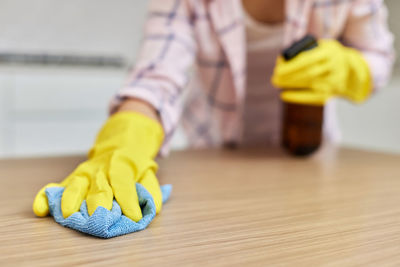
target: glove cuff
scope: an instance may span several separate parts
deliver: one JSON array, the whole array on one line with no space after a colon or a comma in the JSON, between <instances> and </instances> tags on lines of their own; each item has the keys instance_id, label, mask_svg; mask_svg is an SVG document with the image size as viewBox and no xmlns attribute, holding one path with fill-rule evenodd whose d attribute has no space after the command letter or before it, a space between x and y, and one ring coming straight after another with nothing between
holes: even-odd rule
<instances>
[{"instance_id":1,"label":"glove cuff","mask_svg":"<svg viewBox=\"0 0 400 267\"><path fill-rule=\"evenodd\" d=\"M160 123L141 114L136 112L124 111L113 114L104 125L97 136L95 144L89 152L89 158L120 148L133 153L153 158L157 155L164 138L164 132Z\"/></svg>"}]
</instances>

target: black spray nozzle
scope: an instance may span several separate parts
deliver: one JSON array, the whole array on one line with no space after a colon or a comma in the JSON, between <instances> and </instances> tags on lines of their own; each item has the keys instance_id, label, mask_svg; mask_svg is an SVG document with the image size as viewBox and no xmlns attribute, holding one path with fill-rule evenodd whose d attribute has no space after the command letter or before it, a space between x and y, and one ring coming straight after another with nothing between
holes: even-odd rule
<instances>
[{"instance_id":1,"label":"black spray nozzle","mask_svg":"<svg viewBox=\"0 0 400 267\"><path fill-rule=\"evenodd\" d=\"M293 58L302 52L317 47L317 41L315 37L311 35L307 35L295 43L294 43L289 47L285 49L282 53L282 57L283 56L285 60L289 60Z\"/></svg>"}]
</instances>

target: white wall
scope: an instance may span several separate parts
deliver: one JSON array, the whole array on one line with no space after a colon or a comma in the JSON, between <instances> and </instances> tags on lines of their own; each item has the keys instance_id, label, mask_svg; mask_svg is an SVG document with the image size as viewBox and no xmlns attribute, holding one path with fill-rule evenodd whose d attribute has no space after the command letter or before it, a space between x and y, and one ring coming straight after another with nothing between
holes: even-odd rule
<instances>
[{"instance_id":1,"label":"white wall","mask_svg":"<svg viewBox=\"0 0 400 267\"><path fill-rule=\"evenodd\" d=\"M121 87L127 75L126 69L98 68L89 68L21 66L4 66L0 65L0 156L20 156L83 153L89 149L98 130L106 118L108 102L117 89ZM75 0L65 1L43 0L0 0L0 53L65 54L91 56L115 56L124 58L128 63L133 62L140 43L141 33L147 5L147 0L120 0L116 1L100 0Z\"/></svg>"},{"instance_id":2,"label":"white wall","mask_svg":"<svg viewBox=\"0 0 400 267\"><path fill-rule=\"evenodd\" d=\"M338 106L338 115L341 128L343 132L343 143L348 146L387 151L400 153L400 107L399 103L400 99L400 75L395 75L387 87L381 92L372 97L368 102L361 105L355 105L343 100L339 101Z\"/></svg>"},{"instance_id":3,"label":"white wall","mask_svg":"<svg viewBox=\"0 0 400 267\"><path fill-rule=\"evenodd\" d=\"M90 55L94 54L115 55L121 55L130 60L134 58L141 36L142 23L146 14L147 0L120 0L116 1L102 0L71 0L67 1L47 0L0 0L0 51L13 51L59 53L71 53Z\"/></svg>"},{"instance_id":4,"label":"white wall","mask_svg":"<svg viewBox=\"0 0 400 267\"><path fill-rule=\"evenodd\" d=\"M109 99L122 84L126 75L126 69L28 67L24 66L0 66L0 156L41 155L73 153L83 153L89 148L97 131L106 117L106 108ZM133 63L139 45L147 1L143 0L75 0L65 1L43 0L0 0L0 52L61 53L88 55L120 56ZM400 107L397 103L400 98L400 76L396 75L390 85L365 105L356 107L343 101L339 102L339 112L340 123L343 129L343 142L347 145L389 151L400 152L400 125L399 121ZM390 13L395 14L400 11L400 2L395 0L385 1L390 7ZM400 23L396 21L396 15L391 15L391 28L400 35Z\"/></svg>"},{"instance_id":5,"label":"white wall","mask_svg":"<svg viewBox=\"0 0 400 267\"><path fill-rule=\"evenodd\" d=\"M101 69L74 69L60 68L56 69L44 68L0 68L0 75L0 156L23 156L83 153L89 149L94 140L96 133L106 119L108 103L117 88L121 87L126 73L117 70Z\"/></svg>"}]
</instances>

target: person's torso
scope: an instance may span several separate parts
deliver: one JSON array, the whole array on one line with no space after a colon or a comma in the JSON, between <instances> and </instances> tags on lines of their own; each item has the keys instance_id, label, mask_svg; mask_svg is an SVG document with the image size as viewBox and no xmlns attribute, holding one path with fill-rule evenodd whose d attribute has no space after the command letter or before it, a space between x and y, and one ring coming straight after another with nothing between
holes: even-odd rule
<instances>
[{"instance_id":1,"label":"person's torso","mask_svg":"<svg viewBox=\"0 0 400 267\"><path fill-rule=\"evenodd\" d=\"M272 89L269 81L277 54L284 47L308 33L312 34L318 38L338 38L346 22L346 15L349 11L350 3L332 1L332 5L316 5L314 0L285 0L285 21L282 26L281 45L268 51L258 52L271 55L266 57L265 61L249 61L257 53L250 51L242 11L241 0L232 0L230 5L225 0L201 1L191 2L195 15L196 21L192 24L197 46L196 62L194 70L195 75L190 81L190 91L183 114L182 121L191 145L197 147L216 145L226 142L241 142L245 136L245 123L251 119L245 119L245 106L249 106L248 100L260 92L257 88L250 91L251 83L256 83L256 78L249 76L254 74L245 67L250 62L249 68L257 68L256 64L265 64L266 75L262 78L267 82L267 87ZM334 111L334 102L326 108L325 125L325 135L332 140L338 139L339 134ZM270 115L278 112L279 101L272 101L272 105L267 105L271 110ZM272 124L275 130L275 137L279 126L279 115L275 115L276 121ZM277 91L267 90L262 94L275 94L274 98L277 99Z\"/></svg>"},{"instance_id":2,"label":"person's torso","mask_svg":"<svg viewBox=\"0 0 400 267\"><path fill-rule=\"evenodd\" d=\"M282 110L278 90L271 85L270 80L275 64L275 60L282 50L283 40L283 23L266 24L257 20L243 8L244 20L246 34L247 60L247 75L246 92L243 116L243 134L242 143L247 146L266 146L275 145L280 143L281 116Z\"/></svg>"}]
</instances>

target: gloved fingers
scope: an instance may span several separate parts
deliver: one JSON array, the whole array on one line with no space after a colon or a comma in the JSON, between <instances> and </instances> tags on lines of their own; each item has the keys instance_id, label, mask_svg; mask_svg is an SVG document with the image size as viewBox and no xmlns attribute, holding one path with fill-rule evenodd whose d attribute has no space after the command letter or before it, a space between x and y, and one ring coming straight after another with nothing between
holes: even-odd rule
<instances>
[{"instance_id":1,"label":"gloved fingers","mask_svg":"<svg viewBox=\"0 0 400 267\"><path fill-rule=\"evenodd\" d=\"M62 196L61 207L64 218L66 218L78 211L81 205L87 194L89 187L89 177L82 175L77 175L71 178L66 186Z\"/></svg>"},{"instance_id":2,"label":"gloved fingers","mask_svg":"<svg viewBox=\"0 0 400 267\"><path fill-rule=\"evenodd\" d=\"M273 72L277 75L289 75L295 73L300 72L312 66L318 65L322 65L328 58L326 51L317 47L311 50L302 52L292 59L287 61L281 58L280 60L278 57L277 63Z\"/></svg>"},{"instance_id":3,"label":"gloved fingers","mask_svg":"<svg viewBox=\"0 0 400 267\"><path fill-rule=\"evenodd\" d=\"M287 75L278 75L274 73L271 81L274 86L278 88L302 89L310 88L312 84L315 79L322 78L328 75L330 70L327 65L323 65L319 66L313 66L300 72L295 73Z\"/></svg>"},{"instance_id":4,"label":"gloved fingers","mask_svg":"<svg viewBox=\"0 0 400 267\"><path fill-rule=\"evenodd\" d=\"M290 89L301 88L299 89L309 88L313 80L318 77L322 77L328 75L331 70L329 64L324 64L320 63L322 64L309 65L296 71L292 72L283 72L279 70L278 66L274 71L271 81L274 86L278 88L292 88Z\"/></svg>"},{"instance_id":5,"label":"gloved fingers","mask_svg":"<svg viewBox=\"0 0 400 267\"><path fill-rule=\"evenodd\" d=\"M115 198L118 203L119 204L124 215L136 222L142 219L142 214L137 194L135 182L136 169L137 169L133 162L131 162L127 156L122 153L116 152L111 157L108 175L109 181Z\"/></svg>"},{"instance_id":6,"label":"gloved fingers","mask_svg":"<svg viewBox=\"0 0 400 267\"><path fill-rule=\"evenodd\" d=\"M275 80L280 86L282 88L306 88L303 86L309 86L315 79L327 77L331 70L331 68L326 64L322 65L316 65L306 68L299 72L286 75L276 75Z\"/></svg>"},{"instance_id":7,"label":"gloved fingers","mask_svg":"<svg viewBox=\"0 0 400 267\"><path fill-rule=\"evenodd\" d=\"M323 105L329 100L330 96L330 95L324 93L311 91L312 90L286 90L281 93L281 98L284 102L301 104L318 105Z\"/></svg>"},{"instance_id":8,"label":"gloved fingers","mask_svg":"<svg viewBox=\"0 0 400 267\"><path fill-rule=\"evenodd\" d=\"M140 180L139 183L145 187L148 192L152 195L155 205L157 214L161 211L162 207L162 194L160 186L157 177L156 179L155 171L152 169L148 169Z\"/></svg>"},{"instance_id":9,"label":"gloved fingers","mask_svg":"<svg viewBox=\"0 0 400 267\"><path fill-rule=\"evenodd\" d=\"M321 94L333 94L333 93L330 86L329 85L329 81L323 81L315 80L309 88L309 90L310 90L316 93Z\"/></svg>"},{"instance_id":10,"label":"gloved fingers","mask_svg":"<svg viewBox=\"0 0 400 267\"><path fill-rule=\"evenodd\" d=\"M91 216L99 206L101 206L109 210L111 210L113 202L113 194L112 189L107 179L105 170L100 168L91 179L89 190L87 195L86 200L89 215Z\"/></svg>"},{"instance_id":11,"label":"gloved fingers","mask_svg":"<svg viewBox=\"0 0 400 267\"><path fill-rule=\"evenodd\" d=\"M61 183L63 186L64 187L73 179L77 176L85 176L89 177L91 176L94 169L93 164L89 161L84 161L84 162L78 165L73 172L68 175Z\"/></svg>"},{"instance_id":12,"label":"gloved fingers","mask_svg":"<svg viewBox=\"0 0 400 267\"><path fill-rule=\"evenodd\" d=\"M33 204L33 212L34 212L36 216L43 217L48 215L49 211L48 200L45 191L47 188L54 187L62 187L62 185L57 183L50 183L45 186L41 188L35 197Z\"/></svg>"}]
</instances>

